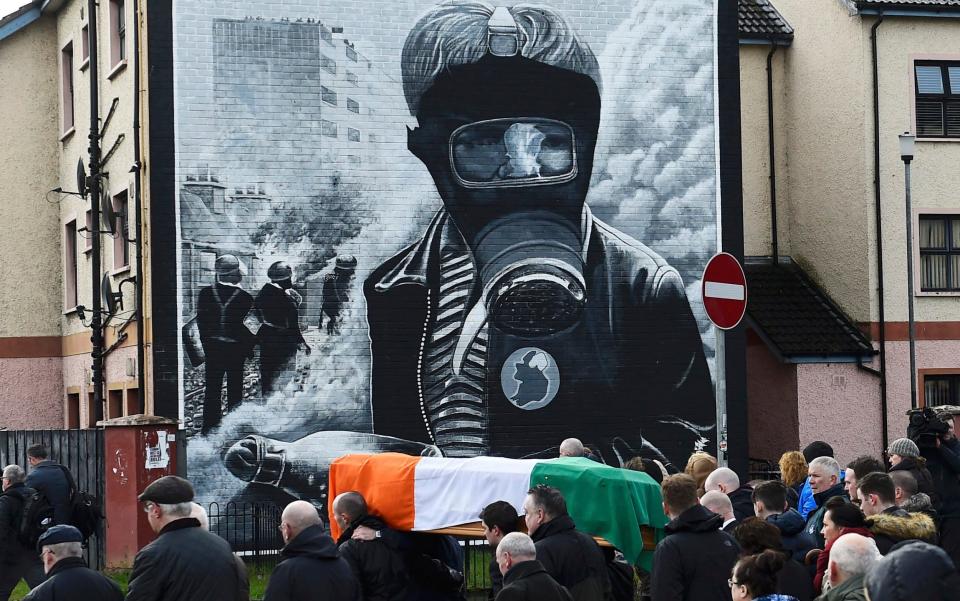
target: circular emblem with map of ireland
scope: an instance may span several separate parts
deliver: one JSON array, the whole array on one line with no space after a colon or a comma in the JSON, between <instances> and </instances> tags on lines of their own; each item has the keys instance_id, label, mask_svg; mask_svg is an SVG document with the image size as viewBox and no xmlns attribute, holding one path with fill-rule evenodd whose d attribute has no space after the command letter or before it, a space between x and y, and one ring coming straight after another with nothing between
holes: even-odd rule
<instances>
[{"instance_id":1,"label":"circular emblem with map of ireland","mask_svg":"<svg viewBox=\"0 0 960 601\"><path fill-rule=\"evenodd\" d=\"M501 387L506 398L515 406L524 410L535 410L545 407L555 398L560 384L560 375L556 361L547 351L534 347L524 347L512 352L501 367Z\"/></svg>"}]
</instances>

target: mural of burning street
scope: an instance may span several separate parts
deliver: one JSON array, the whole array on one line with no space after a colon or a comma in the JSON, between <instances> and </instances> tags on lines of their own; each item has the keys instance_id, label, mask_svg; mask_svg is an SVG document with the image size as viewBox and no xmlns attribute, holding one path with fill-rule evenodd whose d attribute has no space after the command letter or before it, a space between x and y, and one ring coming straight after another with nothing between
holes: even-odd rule
<instances>
[{"instance_id":1,"label":"mural of burning street","mask_svg":"<svg viewBox=\"0 0 960 601\"><path fill-rule=\"evenodd\" d=\"M620 465L637 454L680 463L693 451L716 444L712 333L700 308L698 274L717 248L718 180L714 0L603 0L588 8L572 0L500 6L476 1L280 1L267 5L237 0L181 0L175 4L174 19L181 408L188 435L188 468L202 500L295 496L323 504L328 463L344 453L387 451L448 456L552 457L565 436L578 436L606 463Z\"/></svg>"}]
</instances>

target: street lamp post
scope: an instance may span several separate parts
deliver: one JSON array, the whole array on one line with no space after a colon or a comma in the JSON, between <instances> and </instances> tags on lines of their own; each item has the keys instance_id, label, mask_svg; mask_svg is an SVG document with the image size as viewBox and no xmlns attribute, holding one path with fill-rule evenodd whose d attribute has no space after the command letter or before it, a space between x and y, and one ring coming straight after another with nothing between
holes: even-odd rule
<instances>
[{"instance_id":1,"label":"street lamp post","mask_svg":"<svg viewBox=\"0 0 960 601\"><path fill-rule=\"evenodd\" d=\"M911 177L911 163L914 155L915 141L915 136L906 131L899 136L901 158L904 164L905 174L905 194L907 261L908 317L909 345L910 379L911 387L911 408L917 408L917 384L915 338L914 299L913 239L912 224Z\"/></svg>"}]
</instances>

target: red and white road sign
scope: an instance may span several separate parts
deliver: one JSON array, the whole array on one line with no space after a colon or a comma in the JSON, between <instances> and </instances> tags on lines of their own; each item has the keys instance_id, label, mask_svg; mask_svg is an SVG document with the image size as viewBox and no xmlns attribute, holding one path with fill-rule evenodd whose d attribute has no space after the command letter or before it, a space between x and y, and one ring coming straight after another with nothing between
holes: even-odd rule
<instances>
[{"instance_id":1,"label":"red and white road sign","mask_svg":"<svg viewBox=\"0 0 960 601\"><path fill-rule=\"evenodd\" d=\"M747 303L747 288L744 270L736 258L728 253L722 252L715 255L705 267L702 279L702 299L707 314L714 325L723 330L728 330L737 326L744 316Z\"/></svg>"}]
</instances>

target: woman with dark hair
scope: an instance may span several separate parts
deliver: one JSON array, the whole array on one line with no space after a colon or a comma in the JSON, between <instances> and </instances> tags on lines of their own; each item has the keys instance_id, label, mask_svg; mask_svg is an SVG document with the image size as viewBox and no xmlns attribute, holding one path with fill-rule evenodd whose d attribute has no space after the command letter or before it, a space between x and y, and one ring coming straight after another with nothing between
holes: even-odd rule
<instances>
[{"instance_id":1,"label":"woman with dark hair","mask_svg":"<svg viewBox=\"0 0 960 601\"><path fill-rule=\"evenodd\" d=\"M750 555L740 559L734 567L731 579L728 581L733 601L797 601L796 597L776 593L778 572L782 569L787 559L783 553L769 549L755 555Z\"/></svg>"},{"instance_id":2,"label":"woman with dark hair","mask_svg":"<svg viewBox=\"0 0 960 601\"><path fill-rule=\"evenodd\" d=\"M829 562L830 551L833 545L841 536L851 533L859 534L873 539L873 535L868 528L864 515L858 506L841 497L833 497L827 501L823 527L821 532L825 540L825 548L817 555L814 587L817 594L829 589L829 582L824 578Z\"/></svg>"}]
</instances>

